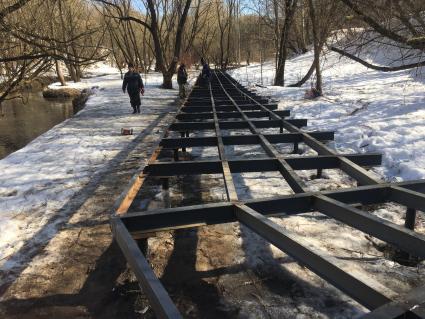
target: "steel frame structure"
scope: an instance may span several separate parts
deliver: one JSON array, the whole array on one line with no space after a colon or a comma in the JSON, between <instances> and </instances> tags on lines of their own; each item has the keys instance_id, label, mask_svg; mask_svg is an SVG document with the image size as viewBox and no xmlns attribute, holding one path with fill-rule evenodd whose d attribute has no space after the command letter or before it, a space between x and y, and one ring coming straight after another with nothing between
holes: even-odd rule
<instances>
[{"instance_id":1,"label":"steel frame structure","mask_svg":"<svg viewBox=\"0 0 425 319\"><path fill-rule=\"evenodd\" d=\"M425 287L420 287L403 297L369 278L344 271L342 261L316 249L312 249L290 231L272 222L268 217L317 211L388 243L414 256L425 258L425 236L414 231L416 211L425 209L425 180L396 183L385 183L366 168L381 164L381 154L338 154L322 142L334 139L334 132L310 132L300 129L308 124L305 119L285 119L291 112L277 110L277 105L247 90L226 73L215 71L211 83L202 86L199 78L189 97L178 111L175 120L167 130L148 164L141 173L134 177L129 187L116 203L116 214L111 220L113 234L148 298L158 318L181 318L180 314L152 269L134 239L162 231L239 221L352 298L372 311L362 318L425 318ZM141 212L126 213L146 177L159 177L166 181L171 175L222 174L227 197L226 202ZM231 173L278 171L296 194L267 199L239 201ZM358 182L358 187L331 191L310 192L295 171L317 169L317 176L321 175L323 169L339 168ZM382 203L390 201L407 206L404 228L359 209L363 205ZM260 145L268 157L256 159L228 159L224 145ZM217 147L219 160L207 161L179 161L179 149L185 150L189 147ZM289 143L294 145L294 152L298 152L298 143L304 143L317 152L318 156L304 156L290 157L282 155L274 146L279 143ZM174 162L159 162L155 160L163 149L174 149ZM227 129L249 129L250 135L224 135L222 131ZM214 136L190 137L191 132L210 130L214 132ZM261 128L279 128L279 134L262 134ZM168 137L171 131L181 132L181 138Z\"/></svg>"}]
</instances>

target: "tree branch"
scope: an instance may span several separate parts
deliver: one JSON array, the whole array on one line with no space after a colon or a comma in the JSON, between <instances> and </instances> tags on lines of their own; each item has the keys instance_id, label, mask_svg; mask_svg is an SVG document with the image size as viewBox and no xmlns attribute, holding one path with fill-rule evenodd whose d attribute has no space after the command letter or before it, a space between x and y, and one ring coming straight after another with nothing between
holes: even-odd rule
<instances>
[{"instance_id":1,"label":"tree branch","mask_svg":"<svg viewBox=\"0 0 425 319\"><path fill-rule=\"evenodd\" d=\"M18 0L17 2L12 5L9 6L0 11L0 21L4 19L7 15L12 13L18 10L24 6L29 2L32 0Z\"/></svg>"},{"instance_id":2,"label":"tree branch","mask_svg":"<svg viewBox=\"0 0 425 319\"><path fill-rule=\"evenodd\" d=\"M371 69L384 72L391 72L405 70L412 69L412 68L425 66L425 61L409 64L393 67L387 67L374 65L369 63L364 60L359 58L354 55L342 50L335 47L330 47L330 50L338 53L343 56L347 57Z\"/></svg>"},{"instance_id":3,"label":"tree branch","mask_svg":"<svg viewBox=\"0 0 425 319\"><path fill-rule=\"evenodd\" d=\"M386 37L394 41L408 45L414 49L425 50L425 37L413 38L407 38L389 29L384 27L364 12L355 4L350 0L341 0L344 4L354 11L360 18L370 26L377 32Z\"/></svg>"}]
</instances>

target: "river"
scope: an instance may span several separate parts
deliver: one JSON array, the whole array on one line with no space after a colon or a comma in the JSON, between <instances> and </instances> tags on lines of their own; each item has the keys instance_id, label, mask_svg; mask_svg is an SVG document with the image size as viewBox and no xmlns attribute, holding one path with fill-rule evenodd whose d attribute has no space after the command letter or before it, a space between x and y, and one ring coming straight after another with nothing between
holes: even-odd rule
<instances>
[{"instance_id":1,"label":"river","mask_svg":"<svg viewBox=\"0 0 425 319\"><path fill-rule=\"evenodd\" d=\"M43 97L41 91L25 92L25 102L21 99L15 99L3 102L0 108L0 160L11 153L22 148L38 136L42 134L66 119L73 116L75 112L72 103L72 99L60 100L48 100Z\"/></svg>"}]
</instances>

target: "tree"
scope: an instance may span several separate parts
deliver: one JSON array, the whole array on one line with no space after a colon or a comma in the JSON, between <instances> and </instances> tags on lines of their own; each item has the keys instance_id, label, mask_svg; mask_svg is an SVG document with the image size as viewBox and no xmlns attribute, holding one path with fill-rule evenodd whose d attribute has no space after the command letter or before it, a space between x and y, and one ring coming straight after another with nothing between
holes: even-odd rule
<instances>
[{"instance_id":1,"label":"tree","mask_svg":"<svg viewBox=\"0 0 425 319\"><path fill-rule=\"evenodd\" d=\"M182 46L183 35L192 0L178 0L174 1L164 0L160 1L146 0L144 3L148 15L148 19L144 20L128 14L122 10L122 0L113 2L100 0L95 1L114 8L116 14L114 18L124 21L129 21L134 22L145 28L149 31L152 38L157 68L163 75L163 88L172 88L172 78L176 71L178 61L180 57ZM168 47L171 43L172 47Z\"/></svg>"},{"instance_id":2,"label":"tree","mask_svg":"<svg viewBox=\"0 0 425 319\"><path fill-rule=\"evenodd\" d=\"M102 36L101 29L96 26L96 17L93 17L91 7L81 0L63 0L59 1L51 0L42 1L38 0L21 0L7 6L0 6L0 36L3 40L0 44L0 102L12 93L18 90L21 83L32 79L50 70L51 66L56 65L59 80L64 84L64 80L60 73L59 62L71 65L81 74L81 68L87 65L104 59L109 53L102 50ZM62 32L69 27L69 32ZM74 12L68 15L64 12Z\"/></svg>"},{"instance_id":3,"label":"tree","mask_svg":"<svg viewBox=\"0 0 425 319\"><path fill-rule=\"evenodd\" d=\"M289 35L293 21L293 19L297 6L297 0L284 0L283 2L284 20L283 25L280 31L280 36L277 54L277 64L274 84L278 86L283 86L285 82L284 78L285 70L285 66L288 54ZM279 5L278 0L274 0L277 7Z\"/></svg>"},{"instance_id":4,"label":"tree","mask_svg":"<svg viewBox=\"0 0 425 319\"><path fill-rule=\"evenodd\" d=\"M420 61L425 50L425 19L420 13L425 11L425 2L413 0L399 0L387 1L383 0L375 1L372 5L364 0L340 0L353 14L353 27L363 27L363 31L354 30L351 34L355 36L356 41L350 41L349 36L346 41L342 41L337 45L345 48L338 48L333 45L330 49L373 69L387 72L423 66L425 61ZM389 66L380 66L369 63L360 57L360 53L367 43L369 47L372 43L377 50L385 50L389 47L397 47L400 55L388 61Z\"/></svg>"}]
</instances>

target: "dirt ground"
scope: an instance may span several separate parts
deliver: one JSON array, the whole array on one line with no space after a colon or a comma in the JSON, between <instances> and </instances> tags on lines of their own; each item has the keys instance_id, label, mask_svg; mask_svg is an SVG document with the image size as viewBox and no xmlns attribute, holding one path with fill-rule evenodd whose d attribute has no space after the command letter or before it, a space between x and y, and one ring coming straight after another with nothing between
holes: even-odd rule
<instances>
[{"instance_id":1,"label":"dirt ground","mask_svg":"<svg viewBox=\"0 0 425 319\"><path fill-rule=\"evenodd\" d=\"M128 269L126 262L117 245L113 242L109 222L111 208L131 177L145 160L149 158L159 140L160 134L169 124L172 118L172 113L161 113L153 124L155 128L149 127L138 136L110 162L108 172L97 176L64 206L60 214L66 216L66 221L61 223L58 233L47 243L27 248L28 266L16 274L17 279L12 282L3 282L0 288L1 299L0 306L0 318L141 318L141 312L146 306L146 301L140 293L137 283Z\"/></svg>"},{"instance_id":2,"label":"dirt ground","mask_svg":"<svg viewBox=\"0 0 425 319\"><path fill-rule=\"evenodd\" d=\"M366 309L272 246L248 229L235 223L161 233L149 239L148 258L155 272L185 318L353 318L365 313ZM28 267L22 270L17 280L1 287L3 293L0 309L0 318L155 318L147 300L119 249L112 239L109 223L110 211L115 201L139 166L151 154L159 136L145 131L111 163L109 173L95 179L79 194L72 200L72 206L67 208L68 220L62 224L59 232L51 241L34 252L29 252L33 257ZM171 178L169 192L162 191L160 180L148 179L129 211L181 206L220 201L225 197L222 179L218 176L189 177ZM391 263L372 244L367 252L350 251L346 252L336 245L334 254L358 267L362 267L374 276L377 280L401 291L406 291L419 282L418 278L423 278L425 267L405 267ZM339 223L327 224L331 229L324 235L330 238L326 244L318 231L317 224L328 220L316 214L308 214L283 221L291 229L302 229L300 236L316 237L320 243L331 246L341 235ZM358 233L352 234L345 228L342 236L352 236L363 243L369 239ZM172 118L172 113L161 120L159 127L160 132Z\"/></svg>"},{"instance_id":3,"label":"dirt ground","mask_svg":"<svg viewBox=\"0 0 425 319\"><path fill-rule=\"evenodd\" d=\"M276 258L271 250L270 245L248 229L235 223L209 226L163 233L149 240L148 258L154 270L182 314L186 318L336 318L351 318L364 308L347 297L286 255ZM148 183L130 209L147 206L151 209L156 207L188 205L214 201L214 198L208 197L208 188L220 187L220 179L183 177L170 180L170 194L160 194L160 183ZM171 195L167 205L163 195ZM146 198L153 198L149 204L145 203Z\"/></svg>"}]
</instances>

